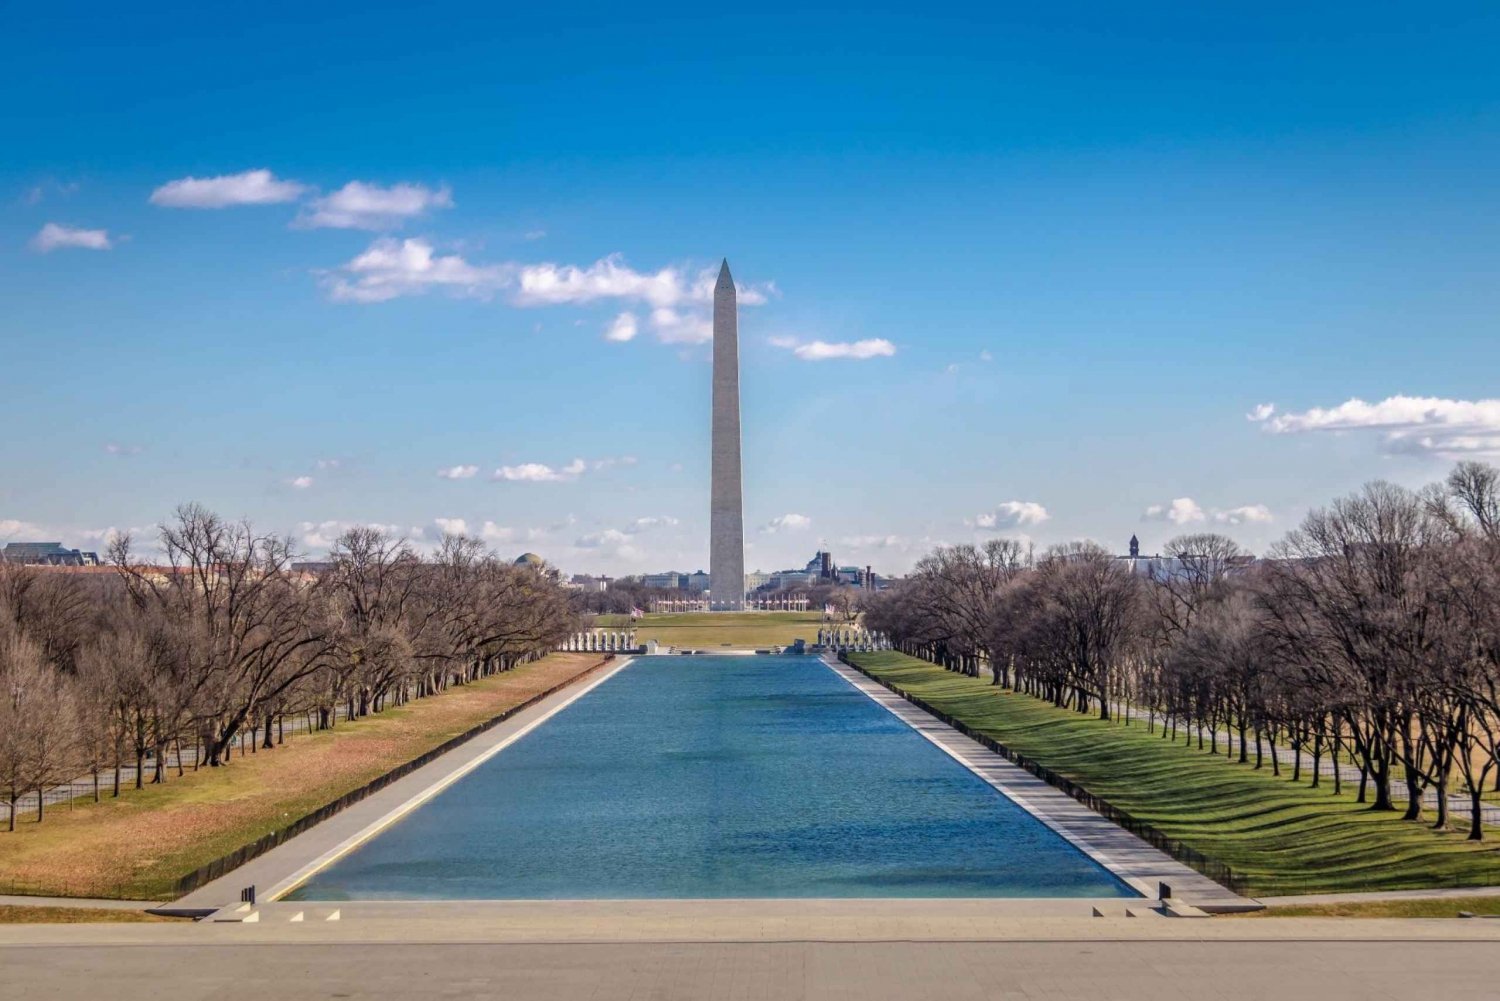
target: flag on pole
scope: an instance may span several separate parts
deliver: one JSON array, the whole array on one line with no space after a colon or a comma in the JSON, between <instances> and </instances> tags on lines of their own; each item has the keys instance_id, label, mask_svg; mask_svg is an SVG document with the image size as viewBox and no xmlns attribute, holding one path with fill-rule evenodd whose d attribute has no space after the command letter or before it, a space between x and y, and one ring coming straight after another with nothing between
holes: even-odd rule
<instances>
[{"instance_id":1,"label":"flag on pole","mask_svg":"<svg viewBox=\"0 0 1500 1001\"><path fill-rule=\"evenodd\" d=\"M639 619L643 618L645 613L638 607L633 606L630 613L630 617L633 619Z\"/></svg>"}]
</instances>

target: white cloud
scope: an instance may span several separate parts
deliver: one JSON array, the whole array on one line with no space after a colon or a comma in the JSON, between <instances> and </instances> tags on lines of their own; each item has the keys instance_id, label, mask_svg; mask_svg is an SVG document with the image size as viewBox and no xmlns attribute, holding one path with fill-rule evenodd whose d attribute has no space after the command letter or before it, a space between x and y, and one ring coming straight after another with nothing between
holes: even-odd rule
<instances>
[{"instance_id":1,"label":"white cloud","mask_svg":"<svg viewBox=\"0 0 1500 1001\"><path fill-rule=\"evenodd\" d=\"M437 475L442 478L452 480L471 479L478 473L479 467L475 465L458 465L438 470Z\"/></svg>"},{"instance_id":2,"label":"white cloud","mask_svg":"<svg viewBox=\"0 0 1500 1001\"><path fill-rule=\"evenodd\" d=\"M644 302L654 307L674 306L687 300L693 292L680 269L665 267L654 273L637 272L624 263L622 256L615 253L585 268L547 263L524 266L518 272L515 304L526 306L588 303L600 299L624 299Z\"/></svg>"},{"instance_id":3,"label":"white cloud","mask_svg":"<svg viewBox=\"0 0 1500 1001\"><path fill-rule=\"evenodd\" d=\"M431 289L443 289L455 296L487 298L510 282L513 270L507 266L475 266L457 254L437 254L431 242L418 238L399 240L386 237L377 240L361 254L333 274L325 277L325 284L333 301L364 303L382 302L404 295L424 294Z\"/></svg>"},{"instance_id":4,"label":"white cloud","mask_svg":"<svg viewBox=\"0 0 1500 1001\"><path fill-rule=\"evenodd\" d=\"M628 467L636 466L638 459L634 456L627 455L616 457L608 457L595 460L590 464L593 470L602 470L612 468L617 466Z\"/></svg>"},{"instance_id":5,"label":"white cloud","mask_svg":"<svg viewBox=\"0 0 1500 1001\"><path fill-rule=\"evenodd\" d=\"M133 456L141 453L144 449L139 445L129 445L116 442L109 442L104 445L104 451L109 454L120 456Z\"/></svg>"},{"instance_id":6,"label":"white cloud","mask_svg":"<svg viewBox=\"0 0 1500 1001\"><path fill-rule=\"evenodd\" d=\"M1276 410L1274 403L1263 403L1255 406L1250 413L1246 415L1247 419L1255 422L1264 421L1270 417Z\"/></svg>"},{"instance_id":7,"label":"white cloud","mask_svg":"<svg viewBox=\"0 0 1500 1001\"><path fill-rule=\"evenodd\" d=\"M988 530L1001 530L1026 525L1038 525L1050 519L1050 514L1042 504L1036 502L1011 500L999 504L994 511L979 514L972 522L976 527Z\"/></svg>"},{"instance_id":8,"label":"white cloud","mask_svg":"<svg viewBox=\"0 0 1500 1001\"><path fill-rule=\"evenodd\" d=\"M636 316L631 312L625 311L618 314L610 324L605 333L605 339L612 342L623 343L634 339L638 331L638 322Z\"/></svg>"},{"instance_id":9,"label":"white cloud","mask_svg":"<svg viewBox=\"0 0 1500 1001\"><path fill-rule=\"evenodd\" d=\"M481 527L480 536L484 540L491 543L510 542L515 541L518 535L516 529L506 526L502 526L490 520L486 520Z\"/></svg>"},{"instance_id":10,"label":"white cloud","mask_svg":"<svg viewBox=\"0 0 1500 1001\"><path fill-rule=\"evenodd\" d=\"M298 530L301 535L303 544L313 550L328 550L340 536L349 529L358 527L375 529L393 538L400 538L407 535L420 538L423 534L419 528L413 528L408 532L403 533L401 526L393 524L332 520L319 522L306 521L299 523Z\"/></svg>"},{"instance_id":11,"label":"white cloud","mask_svg":"<svg viewBox=\"0 0 1500 1001\"><path fill-rule=\"evenodd\" d=\"M14 519L0 519L0 538L5 540L18 539L36 540L38 536L47 535L47 530L36 524L26 521Z\"/></svg>"},{"instance_id":12,"label":"white cloud","mask_svg":"<svg viewBox=\"0 0 1500 1001\"><path fill-rule=\"evenodd\" d=\"M1207 516L1199 504L1190 497L1175 498L1168 504L1151 504L1142 515L1145 520L1165 520L1180 525L1205 521Z\"/></svg>"},{"instance_id":13,"label":"white cloud","mask_svg":"<svg viewBox=\"0 0 1500 1001\"><path fill-rule=\"evenodd\" d=\"M204 178L188 177L171 181L155 189L150 196L150 203L163 207L213 209L242 205L276 204L294 201L307 189L298 182L278 179L268 169L255 169L236 174Z\"/></svg>"},{"instance_id":14,"label":"white cloud","mask_svg":"<svg viewBox=\"0 0 1500 1001\"><path fill-rule=\"evenodd\" d=\"M444 518L440 517L432 519L444 535L468 535L468 527L464 518Z\"/></svg>"},{"instance_id":15,"label":"white cloud","mask_svg":"<svg viewBox=\"0 0 1500 1001\"><path fill-rule=\"evenodd\" d=\"M631 533L613 528L606 528L598 532L584 535L575 540L574 547L611 561L639 561L644 557L643 551L636 547Z\"/></svg>"},{"instance_id":16,"label":"white cloud","mask_svg":"<svg viewBox=\"0 0 1500 1001\"><path fill-rule=\"evenodd\" d=\"M1382 445L1387 451L1430 455L1451 459L1464 457L1500 455L1500 399L1465 400L1397 395L1372 404L1355 397L1331 408L1314 408L1298 413L1277 413L1271 404L1262 404L1247 416L1272 434L1293 434L1319 432L1345 433L1369 430L1382 434Z\"/></svg>"},{"instance_id":17,"label":"white cloud","mask_svg":"<svg viewBox=\"0 0 1500 1001\"><path fill-rule=\"evenodd\" d=\"M431 210L453 206L450 188L432 189L420 184L400 183L387 187L355 180L328 195L313 199L297 218L296 225L307 228L333 228L379 230L397 228L407 220L424 214Z\"/></svg>"},{"instance_id":18,"label":"white cloud","mask_svg":"<svg viewBox=\"0 0 1500 1001\"><path fill-rule=\"evenodd\" d=\"M342 467L342 460L335 458L320 459L315 462L317 470L330 470Z\"/></svg>"},{"instance_id":19,"label":"white cloud","mask_svg":"<svg viewBox=\"0 0 1500 1001\"><path fill-rule=\"evenodd\" d=\"M1225 509L1214 509L1206 510L1192 498L1179 497L1166 504L1152 504L1142 514L1142 520L1167 521L1180 526L1212 521L1221 524L1234 525L1270 523L1274 516L1265 504L1251 504Z\"/></svg>"},{"instance_id":20,"label":"white cloud","mask_svg":"<svg viewBox=\"0 0 1500 1001\"><path fill-rule=\"evenodd\" d=\"M629 534L620 530L612 528L608 528L599 532L583 536L576 540L575 545L579 548L587 548L592 549L624 546L629 544L630 540Z\"/></svg>"},{"instance_id":21,"label":"white cloud","mask_svg":"<svg viewBox=\"0 0 1500 1001\"><path fill-rule=\"evenodd\" d=\"M308 489L314 484L314 477L307 475L301 475L293 478L287 481L289 485L296 489Z\"/></svg>"},{"instance_id":22,"label":"white cloud","mask_svg":"<svg viewBox=\"0 0 1500 1001\"><path fill-rule=\"evenodd\" d=\"M586 471L587 465L583 459L577 458L565 466L556 468L540 463L525 463L513 466L502 466L492 475L492 479L516 482L557 482L575 480Z\"/></svg>"},{"instance_id":23,"label":"white cloud","mask_svg":"<svg viewBox=\"0 0 1500 1001\"><path fill-rule=\"evenodd\" d=\"M68 248L98 250L110 250L114 246L107 230L75 228L48 221L29 242L32 249L39 253L49 253L55 250Z\"/></svg>"},{"instance_id":24,"label":"white cloud","mask_svg":"<svg viewBox=\"0 0 1500 1001\"><path fill-rule=\"evenodd\" d=\"M523 238L528 241L534 241L544 238L547 234L546 229L534 229L524 233Z\"/></svg>"},{"instance_id":25,"label":"white cloud","mask_svg":"<svg viewBox=\"0 0 1500 1001\"><path fill-rule=\"evenodd\" d=\"M1224 510L1217 510L1213 512L1213 518L1216 522L1234 525L1253 523L1270 523L1273 519L1272 513L1265 504L1253 504Z\"/></svg>"},{"instance_id":26,"label":"white cloud","mask_svg":"<svg viewBox=\"0 0 1500 1001\"><path fill-rule=\"evenodd\" d=\"M986 349L979 352L979 359L983 362L988 363L993 361L993 354L988 350Z\"/></svg>"},{"instance_id":27,"label":"white cloud","mask_svg":"<svg viewBox=\"0 0 1500 1001\"><path fill-rule=\"evenodd\" d=\"M707 316L698 313L684 312L668 307L661 307L651 310L649 321L659 342L670 344L702 344L710 342L713 334L711 321Z\"/></svg>"},{"instance_id":28,"label":"white cloud","mask_svg":"<svg viewBox=\"0 0 1500 1001\"><path fill-rule=\"evenodd\" d=\"M797 531L804 530L810 527L813 520L808 516L796 513L788 513L771 519L761 530L766 533L775 533L781 531Z\"/></svg>"},{"instance_id":29,"label":"white cloud","mask_svg":"<svg viewBox=\"0 0 1500 1001\"><path fill-rule=\"evenodd\" d=\"M859 360L892 356L897 352L893 342L878 338L847 342L827 342L819 340L803 342L791 337L772 337L769 342L775 347L791 350L796 357L805 361L818 361L834 359L855 359Z\"/></svg>"},{"instance_id":30,"label":"white cloud","mask_svg":"<svg viewBox=\"0 0 1500 1001\"><path fill-rule=\"evenodd\" d=\"M331 297L337 301L373 303L443 287L453 295L487 298L499 291L507 292L512 305L523 308L589 304L610 300L647 306L645 324L662 343L700 344L712 339L709 315L715 272L702 269L695 278L679 267L665 267L654 272L641 272L629 267L617 253L584 267L551 263L526 264L511 262L492 265L473 264L457 254L438 255L429 241L419 238L398 241L388 237L375 241L365 252L323 278ZM622 342L637 337L643 322L633 310L620 312L604 334L607 340ZM757 305L766 302L773 285L761 287L739 286L740 305Z\"/></svg>"}]
</instances>

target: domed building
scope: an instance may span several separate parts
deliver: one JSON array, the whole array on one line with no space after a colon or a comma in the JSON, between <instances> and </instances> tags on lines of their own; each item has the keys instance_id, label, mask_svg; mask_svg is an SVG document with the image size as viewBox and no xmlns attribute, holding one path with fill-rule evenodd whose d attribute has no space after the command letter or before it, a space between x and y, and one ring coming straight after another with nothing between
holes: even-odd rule
<instances>
[{"instance_id":1,"label":"domed building","mask_svg":"<svg viewBox=\"0 0 1500 1001\"><path fill-rule=\"evenodd\" d=\"M519 566L525 566L540 570L546 565L545 560L537 554L530 552L526 552L514 560L514 565Z\"/></svg>"}]
</instances>

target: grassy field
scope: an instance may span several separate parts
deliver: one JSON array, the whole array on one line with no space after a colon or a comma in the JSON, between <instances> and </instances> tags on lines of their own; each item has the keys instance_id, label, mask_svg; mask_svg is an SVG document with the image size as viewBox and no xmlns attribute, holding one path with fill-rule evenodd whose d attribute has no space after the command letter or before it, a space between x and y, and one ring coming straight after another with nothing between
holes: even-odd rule
<instances>
[{"instance_id":1,"label":"grassy field","mask_svg":"<svg viewBox=\"0 0 1500 1001\"><path fill-rule=\"evenodd\" d=\"M119 798L51 808L40 825L24 816L15 833L0 832L0 893L133 899L169 899L180 876L296 819L537 694L581 674L601 660L598 654L554 654L536 663L323 732L299 736L276 750L235 757L228 766L170 777L165 784L128 791Z\"/></svg>"},{"instance_id":2,"label":"grassy field","mask_svg":"<svg viewBox=\"0 0 1500 1001\"><path fill-rule=\"evenodd\" d=\"M183 920L147 914L142 911L59 906L0 905L0 924L20 924L131 923Z\"/></svg>"},{"instance_id":3,"label":"grassy field","mask_svg":"<svg viewBox=\"0 0 1500 1001\"><path fill-rule=\"evenodd\" d=\"M820 612L754 612L720 613L675 613L649 614L634 623L638 641L654 640L675 647L710 649L725 646L751 648L790 645L797 637L814 644L822 617ZM631 624L627 616L600 616L599 626L603 628L628 628Z\"/></svg>"},{"instance_id":4,"label":"grassy field","mask_svg":"<svg viewBox=\"0 0 1500 1001\"><path fill-rule=\"evenodd\" d=\"M1253 893L1277 894L1500 884L1500 852L1493 843L1475 844L1452 832L1438 832L1355 803L1352 789L1334 798L1330 784L1316 790L1244 765L1161 740L1138 722L1127 727L1057 708L1044 701L991 686L986 680L967 678L897 653L851 654L851 659L877 675L1065 776L1169 836L1223 862L1247 880Z\"/></svg>"}]
</instances>

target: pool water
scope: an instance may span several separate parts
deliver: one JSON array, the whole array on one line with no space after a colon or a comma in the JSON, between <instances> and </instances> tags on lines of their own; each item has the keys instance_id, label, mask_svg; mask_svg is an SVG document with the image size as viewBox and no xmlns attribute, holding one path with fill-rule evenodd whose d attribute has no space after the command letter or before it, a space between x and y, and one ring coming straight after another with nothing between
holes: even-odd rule
<instances>
[{"instance_id":1,"label":"pool water","mask_svg":"<svg viewBox=\"0 0 1500 1001\"><path fill-rule=\"evenodd\" d=\"M469 899L1136 896L1133 890L811 656L641 657L399 822L322 872L292 895L296 899Z\"/></svg>"}]
</instances>

